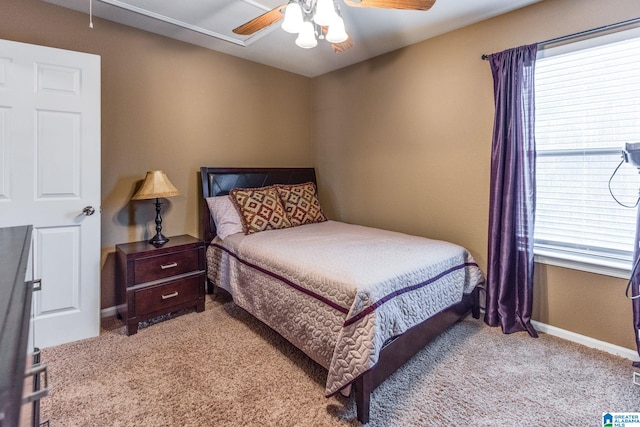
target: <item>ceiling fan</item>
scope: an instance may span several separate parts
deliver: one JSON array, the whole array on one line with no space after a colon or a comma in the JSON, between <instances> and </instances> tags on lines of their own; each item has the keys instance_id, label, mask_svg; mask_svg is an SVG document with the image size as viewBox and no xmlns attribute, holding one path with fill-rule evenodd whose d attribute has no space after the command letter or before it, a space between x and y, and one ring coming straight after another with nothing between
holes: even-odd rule
<instances>
[{"instance_id":1,"label":"ceiling fan","mask_svg":"<svg viewBox=\"0 0 640 427\"><path fill-rule=\"evenodd\" d=\"M304 48L311 48L317 46L317 38L324 39L331 43L335 52L342 52L352 47L354 42L346 32L339 8L335 0L289 0L288 4L281 5L233 29L234 33L241 35L251 35L283 19L282 28L287 32L299 34L296 40L297 45ZM393 9L426 11L432 7L436 0L343 0L347 5L353 7Z\"/></svg>"}]
</instances>

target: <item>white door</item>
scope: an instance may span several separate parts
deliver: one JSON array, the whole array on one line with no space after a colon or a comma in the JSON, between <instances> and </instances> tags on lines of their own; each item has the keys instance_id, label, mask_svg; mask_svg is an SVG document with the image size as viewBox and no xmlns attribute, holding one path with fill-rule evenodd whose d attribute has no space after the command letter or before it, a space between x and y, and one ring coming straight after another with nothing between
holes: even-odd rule
<instances>
[{"instance_id":1,"label":"white door","mask_svg":"<svg viewBox=\"0 0 640 427\"><path fill-rule=\"evenodd\" d=\"M99 335L100 320L100 56L8 41L0 39L0 227L30 224L34 226L32 252L34 277L42 279L42 291L34 293L33 331L36 346L41 348Z\"/></svg>"}]
</instances>

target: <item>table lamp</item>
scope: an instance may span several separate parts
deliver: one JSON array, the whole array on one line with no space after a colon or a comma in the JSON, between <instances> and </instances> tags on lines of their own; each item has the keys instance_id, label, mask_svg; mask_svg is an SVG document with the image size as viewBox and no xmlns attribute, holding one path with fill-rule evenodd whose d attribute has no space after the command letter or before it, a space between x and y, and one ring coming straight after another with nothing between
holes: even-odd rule
<instances>
[{"instance_id":1,"label":"table lamp","mask_svg":"<svg viewBox=\"0 0 640 427\"><path fill-rule=\"evenodd\" d=\"M169 180L164 171L157 170L155 171L148 171L144 180L139 190L132 196L131 200L138 200L151 199L155 198L156 212L155 222L156 224L156 235L148 242L156 246L161 246L170 240L161 233L162 228L161 205L160 198L170 197L182 194Z\"/></svg>"}]
</instances>

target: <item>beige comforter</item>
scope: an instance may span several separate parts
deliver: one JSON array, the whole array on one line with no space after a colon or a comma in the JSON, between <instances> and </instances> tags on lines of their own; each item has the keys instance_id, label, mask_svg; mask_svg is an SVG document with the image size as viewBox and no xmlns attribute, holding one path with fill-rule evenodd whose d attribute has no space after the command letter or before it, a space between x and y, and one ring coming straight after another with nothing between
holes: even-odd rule
<instances>
[{"instance_id":1,"label":"beige comforter","mask_svg":"<svg viewBox=\"0 0 640 427\"><path fill-rule=\"evenodd\" d=\"M348 385L375 364L380 350L387 339L399 335L411 327L461 300L463 296L484 280L482 273L470 254L459 245L404 234L332 221L247 235L237 234L213 241L207 252L209 279L231 293L235 303L268 325L328 370L326 394L331 395Z\"/></svg>"}]
</instances>

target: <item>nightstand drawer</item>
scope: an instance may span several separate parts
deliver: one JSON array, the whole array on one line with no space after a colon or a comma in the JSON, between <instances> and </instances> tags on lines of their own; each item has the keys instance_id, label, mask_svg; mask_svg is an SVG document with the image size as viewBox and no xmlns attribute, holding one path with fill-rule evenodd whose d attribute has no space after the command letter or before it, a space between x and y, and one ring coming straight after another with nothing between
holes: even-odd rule
<instances>
[{"instance_id":1,"label":"nightstand drawer","mask_svg":"<svg viewBox=\"0 0 640 427\"><path fill-rule=\"evenodd\" d=\"M128 336L137 333L139 323L161 315L187 308L194 308L197 313L205 310L204 290L205 286L205 246L203 241L188 235L171 236L167 243L161 246L154 246L145 241L133 242L116 245L116 259L118 283L116 290L116 298L119 316L126 322Z\"/></svg>"},{"instance_id":2,"label":"nightstand drawer","mask_svg":"<svg viewBox=\"0 0 640 427\"><path fill-rule=\"evenodd\" d=\"M143 316L147 314L162 310L169 307L181 304L185 302L197 300L200 293L200 288L204 287L204 272L176 280L138 290L135 291L134 303L137 316Z\"/></svg>"},{"instance_id":3,"label":"nightstand drawer","mask_svg":"<svg viewBox=\"0 0 640 427\"><path fill-rule=\"evenodd\" d=\"M191 250L178 252L135 260L135 264L134 268L135 276L134 285L162 279L169 277L200 270L199 265L199 253L196 248Z\"/></svg>"}]
</instances>

